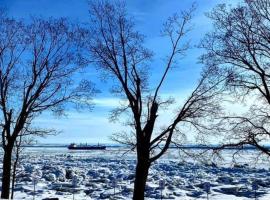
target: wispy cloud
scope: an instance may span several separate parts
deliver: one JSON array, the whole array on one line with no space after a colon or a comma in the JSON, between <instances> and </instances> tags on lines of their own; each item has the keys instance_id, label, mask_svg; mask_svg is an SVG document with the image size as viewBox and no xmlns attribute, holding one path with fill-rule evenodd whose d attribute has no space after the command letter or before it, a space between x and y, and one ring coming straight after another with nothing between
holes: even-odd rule
<instances>
[{"instance_id":1,"label":"wispy cloud","mask_svg":"<svg viewBox=\"0 0 270 200\"><path fill-rule=\"evenodd\" d=\"M95 106L100 107L115 107L119 106L119 105L124 103L124 101L118 98L95 98L93 101L93 104L94 102Z\"/></svg>"}]
</instances>

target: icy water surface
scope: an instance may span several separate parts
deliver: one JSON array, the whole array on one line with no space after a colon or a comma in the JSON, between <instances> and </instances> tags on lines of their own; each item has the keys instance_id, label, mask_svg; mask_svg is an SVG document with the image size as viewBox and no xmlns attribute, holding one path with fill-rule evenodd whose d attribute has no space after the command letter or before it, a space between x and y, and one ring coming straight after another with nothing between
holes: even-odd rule
<instances>
[{"instance_id":1,"label":"icy water surface","mask_svg":"<svg viewBox=\"0 0 270 200\"><path fill-rule=\"evenodd\" d=\"M41 199L47 197L57 197L60 199L73 199L131 199L133 186L136 157L134 152L129 152L123 148L109 148L104 151L73 151L66 148L26 148L21 156L21 160L18 170L15 198L20 199L37 199ZM158 162L154 163L150 170L145 195L147 199L161 199L161 194L163 199L206 199L208 194L209 199L249 199L257 197L260 199L270 199L270 172L268 168L269 161L265 158L256 161L257 152L254 150L247 150L243 156L236 156L233 163L232 156L233 150L226 150L223 154L225 160L204 158L200 156L196 159L187 156L175 149L170 149L168 153ZM159 186L161 182L164 182L164 188ZM190 149L188 153L199 151Z\"/></svg>"}]
</instances>

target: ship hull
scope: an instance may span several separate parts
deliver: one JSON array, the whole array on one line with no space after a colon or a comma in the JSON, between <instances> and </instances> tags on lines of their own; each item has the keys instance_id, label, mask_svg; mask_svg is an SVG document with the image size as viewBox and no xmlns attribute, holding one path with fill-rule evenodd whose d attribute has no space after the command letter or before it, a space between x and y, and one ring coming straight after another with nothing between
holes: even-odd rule
<instances>
[{"instance_id":1,"label":"ship hull","mask_svg":"<svg viewBox=\"0 0 270 200\"><path fill-rule=\"evenodd\" d=\"M107 148L105 146L101 146L93 147L95 146L81 147L78 146L74 147L68 147L69 150L104 150Z\"/></svg>"}]
</instances>

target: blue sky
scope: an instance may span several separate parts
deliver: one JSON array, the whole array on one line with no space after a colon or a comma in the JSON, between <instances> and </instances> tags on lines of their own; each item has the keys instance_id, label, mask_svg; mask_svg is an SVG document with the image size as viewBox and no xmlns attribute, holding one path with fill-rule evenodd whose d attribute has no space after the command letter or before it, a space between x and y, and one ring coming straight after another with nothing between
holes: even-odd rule
<instances>
[{"instance_id":1,"label":"blue sky","mask_svg":"<svg viewBox=\"0 0 270 200\"><path fill-rule=\"evenodd\" d=\"M90 72L91 78L102 92L95 97L94 102L96 104L92 112L84 111L77 112L72 110L67 111L69 117L57 118L57 119L46 113L36 120L37 126L48 127L52 127L62 132L56 136L49 136L44 139L37 139L43 143L57 143L86 142L97 143L95 142L107 143L111 142L109 137L112 133L127 129L120 124L113 124L108 121L109 111L118 105L118 100L109 93L110 84L101 82L96 76L96 72ZM153 85L159 80L159 76L164 66L162 59L166 56L169 49L167 40L160 37L160 30L164 21L171 15L176 12L189 8L193 1L189 0L127 0L128 13L134 17L139 31L146 35L146 46L155 52L154 60L151 66L154 70L152 70L150 84ZM0 6L6 8L8 15L17 18L29 18L30 16L51 17L66 17L71 20L77 22L88 22L88 16L87 1L83 0L0 0ZM192 48L184 59L178 62L178 66L171 72L162 89L162 95L175 97L177 101L181 102L195 86L202 66L198 62L198 57L202 52L200 49ZM232 4L236 2L232 0L197 0L197 9L194 15L193 22L194 28L188 37L195 47L206 32L211 30L211 23L204 14L208 12L216 5L224 2Z\"/></svg>"}]
</instances>

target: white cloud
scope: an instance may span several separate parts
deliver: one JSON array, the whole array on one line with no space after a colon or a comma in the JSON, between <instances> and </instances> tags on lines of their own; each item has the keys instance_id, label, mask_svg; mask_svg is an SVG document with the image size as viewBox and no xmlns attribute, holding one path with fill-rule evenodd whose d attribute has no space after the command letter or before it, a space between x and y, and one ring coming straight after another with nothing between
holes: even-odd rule
<instances>
[{"instance_id":1,"label":"white cloud","mask_svg":"<svg viewBox=\"0 0 270 200\"><path fill-rule=\"evenodd\" d=\"M95 98L94 100L93 98L93 103L94 103L96 107L116 107L120 105L120 103L124 103L122 102L124 101L118 98Z\"/></svg>"}]
</instances>

